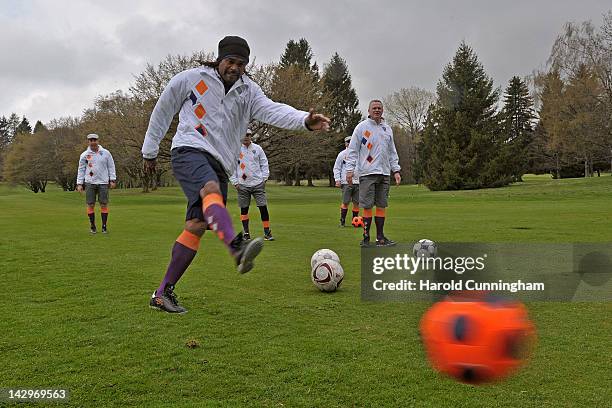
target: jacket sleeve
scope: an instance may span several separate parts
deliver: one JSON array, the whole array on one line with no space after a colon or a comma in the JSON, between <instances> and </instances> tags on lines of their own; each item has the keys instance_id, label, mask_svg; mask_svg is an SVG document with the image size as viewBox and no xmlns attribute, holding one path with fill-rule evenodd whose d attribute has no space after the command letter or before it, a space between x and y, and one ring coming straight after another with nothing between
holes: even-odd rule
<instances>
[{"instance_id":1,"label":"jacket sleeve","mask_svg":"<svg viewBox=\"0 0 612 408\"><path fill-rule=\"evenodd\" d=\"M252 82L251 99L251 110L250 115L251 119L255 119L268 124L281 128L291 130L306 130L305 122L308 112L298 110L288 105L270 100L256 83Z\"/></svg>"},{"instance_id":2,"label":"jacket sleeve","mask_svg":"<svg viewBox=\"0 0 612 408\"><path fill-rule=\"evenodd\" d=\"M359 138L360 131L360 127L356 126L354 130L349 144L347 157L346 162L347 171L354 171L357 166L357 161L359 157L359 152L361 145Z\"/></svg>"},{"instance_id":3,"label":"jacket sleeve","mask_svg":"<svg viewBox=\"0 0 612 408\"><path fill-rule=\"evenodd\" d=\"M334 165L333 170L334 179L336 182L341 181L342 159L342 152L340 152L337 157Z\"/></svg>"},{"instance_id":4,"label":"jacket sleeve","mask_svg":"<svg viewBox=\"0 0 612 408\"><path fill-rule=\"evenodd\" d=\"M166 86L159 98L151 115L148 127L142 148L142 154L144 158L152 159L157 157L159 150L159 145L168 130L173 118L180 109L185 100L187 99L186 72L181 72L173 77Z\"/></svg>"},{"instance_id":5,"label":"jacket sleeve","mask_svg":"<svg viewBox=\"0 0 612 408\"><path fill-rule=\"evenodd\" d=\"M87 163L86 162L86 156L85 154L81 154L79 161L78 167L76 184L78 185L82 185L84 181L85 177L85 172Z\"/></svg>"},{"instance_id":6,"label":"jacket sleeve","mask_svg":"<svg viewBox=\"0 0 612 408\"><path fill-rule=\"evenodd\" d=\"M259 162L260 168L262 172L262 176L265 182L268 179L270 174L269 169L269 165L267 157L263 149L264 148L259 147Z\"/></svg>"},{"instance_id":7,"label":"jacket sleeve","mask_svg":"<svg viewBox=\"0 0 612 408\"><path fill-rule=\"evenodd\" d=\"M229 180L232 185L236 185L238 184L237 169L238 168L235 168L233 173L230 177Z\"/></svg>"},{"instance_id":8,"label":"jacket sleeve","mask_svg":"<svg viewBox=\"0 0 612 408\"><path fill-rule=\"evenodd\" d=\"M399 159L397 151L395 146L394 139L392 131L391 132L391 137L389 145L389 158L391 171L394 173L399 171L402 169L399 165Z\"/></svg>"},{"instance_id":9,"label":"jacket sleeve","mask_svg":"<svg viewBox=\"0 0 612 408\"><path fill-rule=\"evenodd\" d=\"M108 170L109 180L114 182L117 179L116 174L116 170L114 160L111 153L107 151L108 155L107 162L107 166Z\"/></svg>"}]
</instances>

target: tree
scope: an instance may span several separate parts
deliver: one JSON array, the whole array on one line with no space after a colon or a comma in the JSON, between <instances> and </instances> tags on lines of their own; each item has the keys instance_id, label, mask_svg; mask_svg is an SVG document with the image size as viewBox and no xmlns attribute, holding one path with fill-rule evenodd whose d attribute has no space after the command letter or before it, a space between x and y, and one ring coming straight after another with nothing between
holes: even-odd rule
<instances>
[{"instance_id":1,"label":"tree","mask_svg":"<svg viewBox=\"0 0 612 408\"><path fill-rule=\"evenodd\" d=\"M356 125L362 120L362 116L358 108L359 102L356 92L352 85L352 81L346 61L336 52L324 67L322 78L323 92L328 96L328 104L325 109L329 113L331 121L331 125L329 137L325 139L325 149L329 148L328 153L323 159L326 163L328 182L331 187L335 186L333 174L333 165L338 151L342 150L344 145L343 140L347 135L351 135Z\"/></svg>"},{"instance_id":2,"label":"tree","mask_svg":"<svg viewBox=\"0 0 612 408\"><path fill-rule=\"evenodd\" d=\"M419 182L416 172L417 164L417 145L420 139L429 108L435 101L435 95L429 91L413 86L409 88L402 88L398 91L392 93L384 98L384 104L386 115L390 122L395 125L399 129L394 129L394 135L400 160L401 171L402 179L406 182Z\"/></svg>"},{"instance_id":3,"label":"tree","mask_svg":"<svg viewBox=\"0 0 612 408\"><path fill-rule=\"evenodd\" d=\"M15 134L20 133L32 133L32 128L27 118L26 119L25 115L17 127L15 131Z\"/></svg>"},{"instance_id":4,"label":"tree","mask_svg":"<svg viewBox=\"0 0 612 408\"><path fill-rule=\"evenodd\" d=\"M43 123L39 120L38 120L35 125L34 128L33 133L38 133L47 130L47 129Z\"/></svg>"},{"instance_id":5,"label":"tree","mask_svg":"<svg viewBox=\"0 0 612 408\"><path fill-rule=\"evenodd\" d=\"M499 137L500 131L496 110L500 91L493 88L493 81L487 75L473 50L463 42L452 60L444 70L443 76L437 86L437 99L435 105L430 109L423 134L422 144L419 148L423 171L424 185L433 190L474 189L507 185L511 180L502 146L503 138Z\"/></svg>"},{"instance_id":6,"label":"tree","mask_svg":"<svg viewBox=\"0 0 612 408\"><path fill-rule=\"evenodd\" d=\"M525 82L515 75L510 81L504 95L504 107L502 111L502 125L505 136L505 147L508 151L513 180L516 181L522 181L522 175L527 171L528 163L527 148L532 141L533 133L533 121L535 117L533 106L533 100Z\"/></svg>"},{"instance_id":7,"label":"tree","mask_svg":"<svg viewBox=\"0 0 612 408\"><path fill-rule=\"evenodd\" d=\"M599 117L593 119L600 123L603 129L604 145L603 150L606 150L606 157L612 170L612 9L604 15L604 21L602 26L598 28L589 21L578 23L570 22L565 24L563 31L557 38L553 46L549 60L550 70L558 70L565 81L578 77L586 66L593 77L598 83L600 91L596 96L598 100L597 111ZM602 144L599 139L595 144ZM590 172L585 171L585 177ZM590 166L585 164L585 169Z\"/></svg>"},{"instance_id":8,"label":"tree","mask_svg":"<svg viewBox=\"0 0 612 408\"><path fill-rule=\"evenodd\" d=\"M47 182L52 178L51 171L50 161L47 155L49 150L48 145L48 139L41 134L31 135L24 133L19 133L11 144L6 154L3 173L6 180L12 184L22 184L34 192L45 192Z\"/></svg>"}]
</instances>

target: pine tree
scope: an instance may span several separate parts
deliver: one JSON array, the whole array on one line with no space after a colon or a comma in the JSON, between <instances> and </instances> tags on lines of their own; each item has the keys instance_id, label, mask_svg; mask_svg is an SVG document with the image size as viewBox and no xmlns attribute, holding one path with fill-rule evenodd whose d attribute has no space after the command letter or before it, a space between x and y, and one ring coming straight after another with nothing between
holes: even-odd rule
<instances>
[{"instance_id":1,"label":"pine tree","mask_svg":"<svg viewBox=\"0 0 612 408\"><path fill-rule=\"evenodd\" d=\"M33 131L34 134L47 130L46 126L39 120L38 120L35 125Z\"/></svg>"},{"instance_id":2,"label":"pine tree","mask_svg":"<svg viewBox=\"0 0 612 408\"><path fill-rule=\"evenodd\" d=\"M422 141L419 150L421 155L424 183L429 189L437 190L474 189L507 185L511 180L502 143L496 109L500 90L494 89L492 79L487 75L473 50L467 44L462 43L452 61L446 67L437 87L437 100L427 119Z\"/></svg>"},{"instance_id":3,"label":"pine tree","mask_svg":"<svg viewBox=\"0 0 612 408\"><path fill-rule=\"evenodd\" d=\"M529 92L527 85L519 77L514 76L510 81L504 95L504 107L502 113L502 123L505 134L504 148L508 149L509 165L512 169L512 176L515 181L522 181L522 175L526 172L528 164L527 149L533 138L533 121L535 118L533 107L533 100Z\"/></svg>"},{"instance_id":4,"label":"pine tree","mask_svg":"<svg viewBox=\"0 0 612 408\"><path fill-rule=\"evenodd\" d=\"M23 118L16 129L15 134L26 133L32 133L32 128L27 118L24 116Z\"/></svg>"},{"instance_id":5,"label":"pine tree","mask_svg":"<svg viewBox=\"0 0 612 408\"><path fill-rule=\"evenodd\" d=\"M361 114L358 108L359 100L356 92L352 85L351 77L345 60L336 52L332 57L329 63L324 66L323 75L322 77L324 90L330 95L330 103L326 110L331 116L331 130L338 131L344 135L350 135L355 127L361 119Z\"/></svg>"}]
</instances>

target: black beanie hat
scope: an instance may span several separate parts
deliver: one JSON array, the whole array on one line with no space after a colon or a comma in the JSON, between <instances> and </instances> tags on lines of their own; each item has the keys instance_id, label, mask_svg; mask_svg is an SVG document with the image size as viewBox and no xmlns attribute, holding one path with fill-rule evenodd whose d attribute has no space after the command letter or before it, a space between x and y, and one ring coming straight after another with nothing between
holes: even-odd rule
<instances>
[{"instance_id":1,"label":"black beanie hat","mask_svg":"<svg viewBox=\"0 0 612 408\"><path fill-rule=\"evenodd\" d=\"M248 64L250 52L250 49L247 42L243 38L236 36L226 36L219 42L218 47L218 54L217 61L220 61L225 58L233 56L239 57L244 59Z\"/></svg>"}]
</instances>

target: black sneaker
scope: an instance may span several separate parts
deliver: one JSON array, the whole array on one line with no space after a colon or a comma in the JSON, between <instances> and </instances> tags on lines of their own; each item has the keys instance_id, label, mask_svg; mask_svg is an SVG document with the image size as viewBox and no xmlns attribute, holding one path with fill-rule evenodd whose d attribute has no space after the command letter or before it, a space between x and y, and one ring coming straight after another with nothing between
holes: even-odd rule
<instances>
[{"instance_id":1,"label":"black sneaker","mask_svg":"<svg viewBox=\"0 0 612 408\"><path fill-rule=\"evenodd\" d=\"M251 239L250 236L251 235L247 232L244 232L243 235L243 239L247 241Z\"/></svg>"},{"instance_id":2,"label":"black sneaker","mask_svg":"<svg viewBox=\"0 0 612 408\"><path fill-rule=\"evenodd\" d=\"M369 247L370 245L370 236L366 234L363 235L363 239L360 243L360 246L363 247Z\"/></svg>"},{"instance_id":3,"label":"black sneaker","mask_svg":"<svg viewBox=\"0 0 612 408\"><path fill-rule=\"evenodd\" d=\"M267 233L264 233L264 240L269 241L273 241L276 239L272 236L271 231Z\"/></svg>"},{"instance_id":4,"label":"black sneaker","mask_svg":"<svg viewBox=\"0 0 612 408\"><path fill-rule=\"evenodd\" d=\"M342 220L341 218L340 223L338 227L345 227L345 220Z\"/></svg>"},{"instance_id":5,"label":"black sneaker","mask_svg":"<svg viewBox=\"0 0 612 408\"><path fill-rule=\"evenodd\" d=\"M157 296L155 290L151 297L150 303L150 307L159 310L164 311L168 313L175 313L182 314L187 312L186 309L179 305L177 298L173 291L175 285L167 285L162 296Z\"/></svg>"},{"instance_id":6,"label":"black sneaker","mask_svg":"<svg viewBox=\"0 0 612 408\"><path fill-rule=\"evenodd\" d=\"M231 247L234 251L234 255L236 262L238 272L242 274L249 272L253 268L254 264L253 261L263 248L263 239L259 237L249 241L245 240L241 231L233 240L230 244Z\"/></svg>"},{"instance_id":7,"label":"black sneaker","mask_svg":"<svg viewBox=\"0 0 612 408\"><path fill-rule=\"evenodd\" d=\"M95 234L97 233L97 229L95 225L93 226L91 226L90 231L91 234Z\"/></svg>"},{"instance_id":8,"label":"black sneaker","mask_svg":"<svg viewBox=\"0 0 612 408\"><path fill-rule=\"evenodd\" d=\"M384 238L376 241L376 246L379 247L391 247L396 245L396 242L385 237L382 237Z\"/></svg>"},{"instance_id":9,"label":"black sneaker","mask_svg":"<svg viewBox=\"0 0 612 408\"><path fill-rule=\"evenodd\" d=\"M107 228L108 227L104 226L102 228L102 232L103 234L107 234L108 233Z\"/></svg>"}]
</instances>

